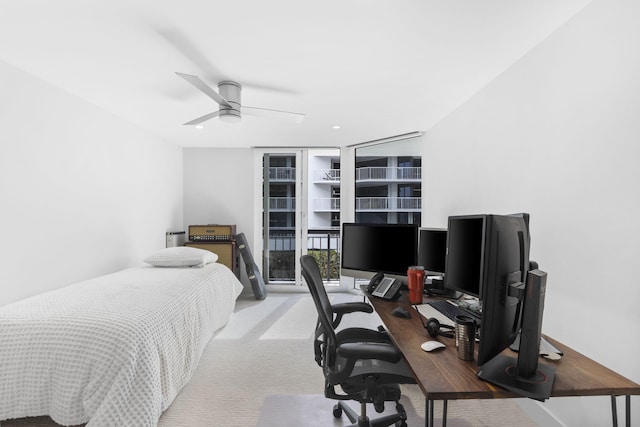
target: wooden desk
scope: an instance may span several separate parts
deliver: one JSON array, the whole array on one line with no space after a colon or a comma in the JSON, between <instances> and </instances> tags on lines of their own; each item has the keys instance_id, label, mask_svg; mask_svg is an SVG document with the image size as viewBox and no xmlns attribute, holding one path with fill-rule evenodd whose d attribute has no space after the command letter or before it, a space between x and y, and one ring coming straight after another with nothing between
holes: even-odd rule
<instances>
[{"instance_id":1,"label":"wooden desk","mask_svg":"<svg viewBox=\"0 0 640 427\"><path fill-rule=\"evenodd\" d=\"M418 314L409 303L407 291L402 291L401 297L396 301L389 301L370 296L363 287L363 291L382 320L394 343L403 354L419 385L426 398L426 426L433 425L433 405L436 400L443 400L445 413L442 424L446 426L446 404L447 400L469 399L515 398L521 396L484 381L476 377L477 366L475 361L463 361L457 357L454 340L450 338L438 337L438 340L446 344L448 348L431 353L424 352L419 345L425 341L435 339L430 337L419 319ZM626 425L630 427L630 395L640 395L640 386L572 349L550 338L545 336L553 345L565 353L561 360L553 362L541 358L539 363L548 363L556 366L556 374L551 397L572 396L611 396L613 417L613 425L617 426L616 396L626 396ZM392 316L392 310L400 305L412 313L410 320ZM517 354L507 349L504 353L513 357Z\"/></svg>"}]
</instances>

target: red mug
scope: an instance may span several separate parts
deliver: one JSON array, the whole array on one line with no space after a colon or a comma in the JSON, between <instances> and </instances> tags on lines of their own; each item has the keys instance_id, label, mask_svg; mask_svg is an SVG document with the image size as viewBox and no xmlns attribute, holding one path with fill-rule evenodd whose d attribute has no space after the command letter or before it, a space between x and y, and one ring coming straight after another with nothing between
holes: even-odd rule
<instances>
[{"instance_id":1,"label":"red mug","mask_svg":"<svg viewBox=\"0 0 640 427\"><path fill-rule=\"evenodd\" d=\"M408 278L409 300L411 304L422 304L423 300L424 284L425 272L424 267L420 266L410 266L407 272Z\"/></svg>"}]
</instances>

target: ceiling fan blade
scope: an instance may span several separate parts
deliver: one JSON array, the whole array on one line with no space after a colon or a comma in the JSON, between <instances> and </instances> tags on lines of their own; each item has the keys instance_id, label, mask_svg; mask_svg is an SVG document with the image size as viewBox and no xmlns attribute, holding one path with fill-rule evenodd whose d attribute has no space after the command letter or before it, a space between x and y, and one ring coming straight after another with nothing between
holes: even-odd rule
<instances>
[{"instance_id":1,"label":"ceiling fan blade","mask_svg":"<svg viewBox=\"0 0 640 427\"><path fill-rule=\"evenodd\" d=\"M190 125L194 126L211 119L219 115L219 111L215 111L217 112L210 113L183 124L185 126Z\"/></svg>"},{"instance_id":2,"label":"ceiling fan blade","mask_svg":"<svg viewBox=\"0 0 640 427\"><path fill-rule=\"evenodd\" d=\"M210 97L219 104L224 106L231 107L231 106L227 100L216 92L209 86L200 79L199 77L187 74L176 72L177 76L178 75L203 92Z\"/></svg>"},{"instance_id":3,"label":"ceiling fan blade","mask_svg":"<svg viewBox=\"0 0 640 427\"><path fill-rule=\"evenodd\" d=\"M210 80L224 80L228 77L210 61L206 54L198 47L196 42L187 36L184 31L174 27L156 25L153 29L189 61L205 74L202 76Z\"/></svg>"},{"instance_id":4,"label":"ceiling fan blade","mask_svg":"<svg viewBox=\"0 0 640 427\"><path fill-rule=\"evenodd\" d=\"M270 109L255 107L250 107L242 106L241 109L243 114L265 117L270 118L274 118L291 122L298 123L302 122L306 115L305 114L285 111L280 110Z\"/></svg>"}]
</instances>

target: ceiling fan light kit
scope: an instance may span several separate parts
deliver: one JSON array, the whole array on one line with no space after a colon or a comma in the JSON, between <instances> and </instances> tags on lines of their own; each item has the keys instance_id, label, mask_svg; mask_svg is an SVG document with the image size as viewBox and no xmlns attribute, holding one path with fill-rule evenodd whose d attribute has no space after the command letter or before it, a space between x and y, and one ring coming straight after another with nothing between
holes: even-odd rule
<instances>
[{"instance_id":1,"label":"ceiling fan light kit","mask_svg":"<svg viewBox=\"0 0 640 427\"><path fill-rule=\"evenodd\" d=\"M219 104L219 110L215 112L207 114L183 124L195 126L199 125L203 122L217 116L221 121L237 123L241 120L243 110L248 109L248 114L267 116L275 116L292 120L297 123L301 122L305 115L300 113L254 107L243 107L241 103L241 96L242 86L237 82L226 80L218 83L218 93L205 83L197 76L176 72L176 74L184 79Z\"/></svg>"},{"instance_id":2,"label":"ceiling fan light kit","mask_svg":"<svg viewBox=\"0 0 640 427\"><path fill-rule=\"evenodd\" d=\"M220 120L227 123L239 123L241 120L241 116L239 112L234 110L229 110L225 111L221 110L219 116Z\"/></svg>"}]
</instances>

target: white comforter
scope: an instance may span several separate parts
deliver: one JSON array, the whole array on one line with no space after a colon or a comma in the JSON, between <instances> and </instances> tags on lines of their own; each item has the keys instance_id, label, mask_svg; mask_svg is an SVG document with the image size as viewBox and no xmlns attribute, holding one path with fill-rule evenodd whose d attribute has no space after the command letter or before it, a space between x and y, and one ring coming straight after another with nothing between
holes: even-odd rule
<instances>
[{"instance_id":1,"label":"white comforter","mask_svg":"<svg viewBox=\"0 0 640 427\"><path fill-rule=\"evenodd\" d=\"M23 300L0 308L0 420L49 414L58 424L69 425L88 422L87 426L156 426L160 416L190 378L198 363L204 347L215 331L225 325L229 319L242 286L230 270L221 264L213 263L201 268L173 268L139 267L96 278Z\"/></svg>"}]
</instances>

